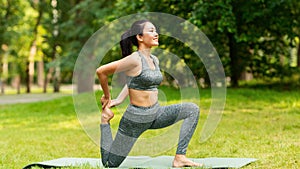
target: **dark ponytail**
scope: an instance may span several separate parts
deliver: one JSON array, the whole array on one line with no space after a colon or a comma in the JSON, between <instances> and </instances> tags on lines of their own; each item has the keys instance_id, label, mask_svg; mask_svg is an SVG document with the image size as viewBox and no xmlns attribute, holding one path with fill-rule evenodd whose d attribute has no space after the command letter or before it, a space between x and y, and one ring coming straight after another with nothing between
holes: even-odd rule
<instances>
[{"instance_id":1,"label":"dark ponytail","mask_svg":"<svg viewBox=\"0 0 300 169\"><path fill-rule=\"evenodd\" d=\"M120 44L123 58L124 57L125 57L131 54L132 52L132 47L131 36L131 32L132 31L128 30L126 32L122 34Z\"/></svg>"},{"instance_id":2,"label":"dark ponytail","mask_svg":"<svg viewBox=\"0 0 300 169\"><path fill-rule=\"evenodd\" d=\"M131 27L132 28L126 31L126 32L122 34L120 44L122 52L122 56L125 57L131 54L132 52L132 47L133 45L138 47L138 42L136 36L137 35L143 35L143 30L146 22L151 22L148 20L141 20L134 22Z\"/></svg>"}]
</instances>

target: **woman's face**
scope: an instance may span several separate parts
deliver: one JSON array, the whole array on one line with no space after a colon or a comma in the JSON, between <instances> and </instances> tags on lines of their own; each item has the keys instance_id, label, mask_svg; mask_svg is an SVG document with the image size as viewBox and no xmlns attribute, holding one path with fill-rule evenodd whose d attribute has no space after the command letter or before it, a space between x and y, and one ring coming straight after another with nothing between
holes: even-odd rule
<instances>
[{"instance_id":1,"label":"woman's face","mask_svg":"<svg viewBox=\"0 0 300 169\"><path fill-rule=\"evenodd\" d=\"M143 43L147 46L151 47L154 46L158 46L159 44L158 39L159 37L157 32L155 31L157 31L155 27L152 23L148 22L146 22L143 30L142 43Z\"/></svg>"}]
</instances>

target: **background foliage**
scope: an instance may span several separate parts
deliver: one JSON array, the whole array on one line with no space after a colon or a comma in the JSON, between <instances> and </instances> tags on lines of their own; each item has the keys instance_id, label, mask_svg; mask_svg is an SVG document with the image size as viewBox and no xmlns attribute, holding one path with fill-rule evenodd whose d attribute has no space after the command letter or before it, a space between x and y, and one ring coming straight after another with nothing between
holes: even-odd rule
<instances>
[{"instance_id":1,"label":"background foliage","mask_svg":"<svg viewBox=\"0 0 300 169\"><path fill-rule=\"evenodd\" d=\"M31 86L35 84L44 87L44 92L46 92L48 84L52 84L55 92L59 91L61 83L71 83L74 65L80 51L84 44L99 28L113 20L129 14L153 11L167 13L186 19L201 29L209 38L218 52L224 66L229 86L238 87L245 80L258 79L264 82L272 81L299 86L299 73L300 61L299 36L300 32L299 28L300 4L297 0L276 0L272 1L256 0L251 1L241 0L218 0L214 1L206 0L163 0L159 2L152 0L112 0L108 1L78 0L31 0L27 1L15 0L0 0L0 35L1 91L5 94L5 86L9 85L19 90L20 86L25 85L29 94ZM201 62L190 49L174 39L162 36L160 48L168 50L180 57L190 67L197 79L204 81L204 87L210 84L204 67ZM112 60L121 59L120 50L117 45L107 55L108 59L104 59L102 64ZM168 84L172 84L172 78L166 77Z\"/></svg>"}]
</instances>

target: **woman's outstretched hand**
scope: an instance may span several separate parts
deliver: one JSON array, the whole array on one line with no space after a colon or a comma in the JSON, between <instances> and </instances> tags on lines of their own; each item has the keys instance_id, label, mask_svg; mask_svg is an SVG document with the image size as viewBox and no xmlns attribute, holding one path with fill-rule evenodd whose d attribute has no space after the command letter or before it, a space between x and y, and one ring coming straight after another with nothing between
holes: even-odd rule
<instances>
[{"instance_id":1,"label":"woman's outstretched hand","mask_svg":"<svg viewBox=\"0 0 300 169\"><path fill-rule=\"evenodd\" d=\"M113 99L112 101L111 99L109 106L110 108L113 107L117 106L122 103L121 102L119 99Z\"/></svg>"}]
</instances>

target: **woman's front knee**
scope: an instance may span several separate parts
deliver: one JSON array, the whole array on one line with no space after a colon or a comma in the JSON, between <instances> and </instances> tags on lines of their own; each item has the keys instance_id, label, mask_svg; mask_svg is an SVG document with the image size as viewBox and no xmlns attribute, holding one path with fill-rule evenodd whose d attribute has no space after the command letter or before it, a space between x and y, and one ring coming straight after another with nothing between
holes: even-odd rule
<instances>
[{"instance_id":1,"label":"woman's front knee","mask_svg":"<svg viewBox=\"0 0 300 169\"><path fill-rule=\"evenodd\" d=\"M199 114L200 109L198 105L194 103L188 103L191 110L195 112L198 112Z\"/></svg>"},{"instance_id":2,"label":"woman's front knee","mask_svg":"<svg viewBox=\"0 0 300 169\"><path fill-rule=\"evenodd\" d=\"M200 112L200 109L198 105L194 103L187 103L187 107L189 110L191 116L198 117Z\"/></svg>"}]
</instances>

